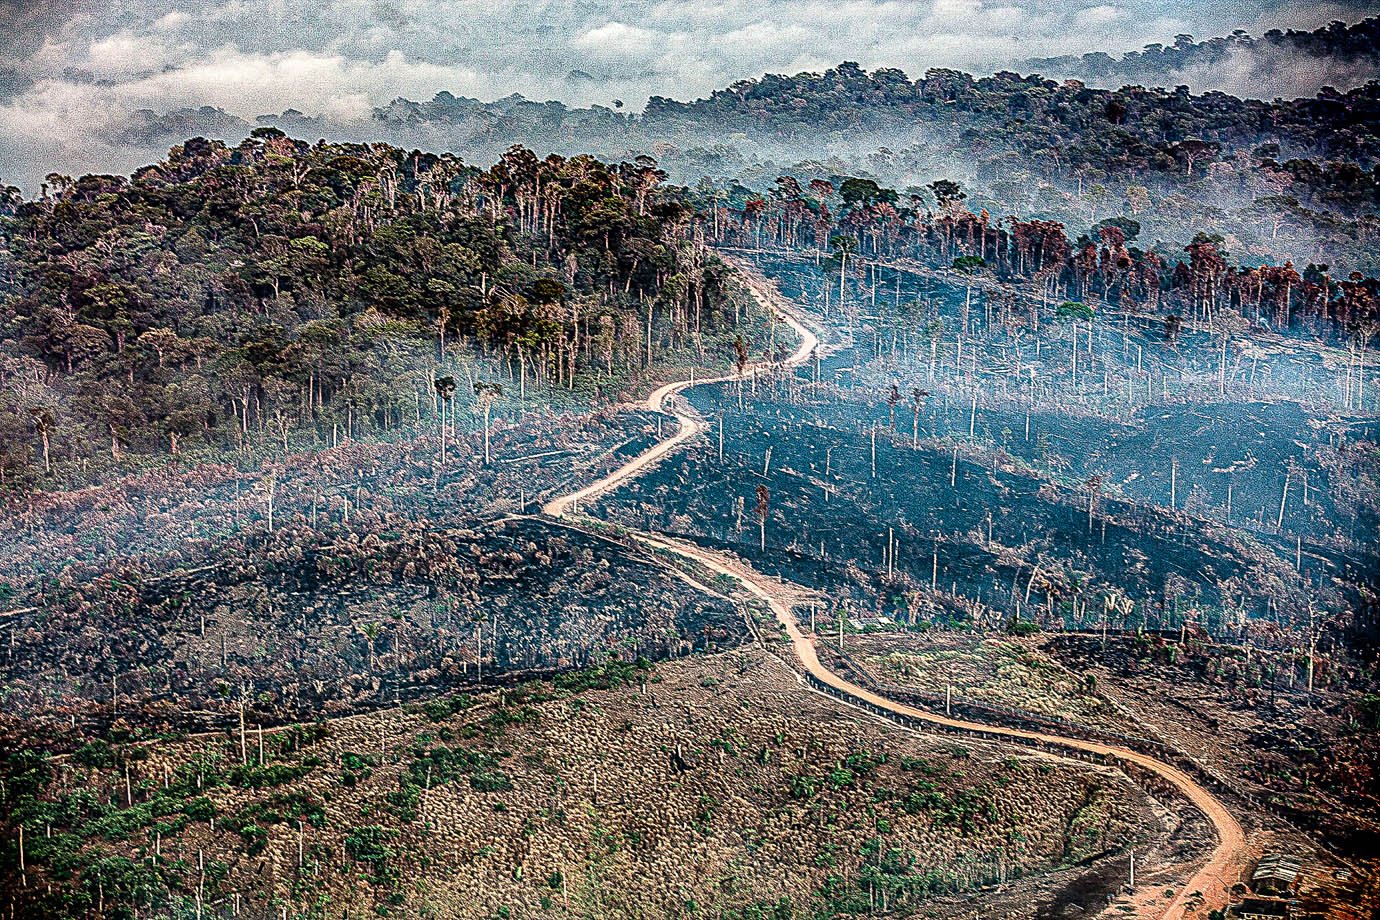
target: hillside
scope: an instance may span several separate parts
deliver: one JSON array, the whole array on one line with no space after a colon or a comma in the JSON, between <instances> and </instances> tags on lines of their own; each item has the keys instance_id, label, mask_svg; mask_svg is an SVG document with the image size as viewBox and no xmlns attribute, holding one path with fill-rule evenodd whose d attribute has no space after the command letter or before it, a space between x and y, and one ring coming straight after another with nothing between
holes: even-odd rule
<instances>
[{"instance_id":1,"label":"hillside","mask_svg":"<svg viewBox=\"0 0 1380 920\"><path fill-rule=\"evenodd\" d=\"M610 166L588 157L539 159L517 146L488 171L455 158L375 145L307 144L266 128L236 147L196 138L132 176L51 177L42 199L9 201L0 216L0 484L6 491L55 482L79 483L139 468L145 457L272 457L425 426L445 438L476 405L486 419L541 393L544 404L575 406L613 397L654 361L678 349L721 361L737 315L724 288L723 272L694 240L690 205L650 160Z\"/></svg>"}]
</instances>

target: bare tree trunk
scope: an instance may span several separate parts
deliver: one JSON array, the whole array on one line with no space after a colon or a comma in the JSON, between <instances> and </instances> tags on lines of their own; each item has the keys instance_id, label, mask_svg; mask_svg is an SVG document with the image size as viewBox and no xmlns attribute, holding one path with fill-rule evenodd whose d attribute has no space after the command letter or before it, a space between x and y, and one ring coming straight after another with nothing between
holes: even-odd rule
<instances>
[{"instance_id":1,"label":"bare tree trunk","mask_svg":"<svg viewBox=\"0 0 1380 920\"><path fill-rule=\"evenodd\" d=\"M1282 522L1285 514L1290 482L1290 471L1286 470L1286 477L1283 488L1281 499L1280 507L1277 519L1277 531L1282 529Z\"/></svg>"}]
</instances>

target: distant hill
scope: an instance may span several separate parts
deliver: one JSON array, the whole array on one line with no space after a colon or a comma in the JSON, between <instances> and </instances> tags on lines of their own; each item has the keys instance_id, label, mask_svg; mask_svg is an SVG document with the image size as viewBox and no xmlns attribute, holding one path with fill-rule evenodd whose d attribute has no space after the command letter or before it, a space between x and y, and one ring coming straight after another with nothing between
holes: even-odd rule
<instances>
[{"instance_id":1,"label":"distant hill","mask_svg":"<svg viewBox=\"0 0 1380 920\"><path fill-rule=\"evenodd\" d=\"M731 188L734 182L762 191L787 172L799 179L862 174L901 190L945 178L962 183L975 205L997 212L1051 218L1081 229L1123 211L1145 225L1145 237L1181 247L1199 230L1232 236L1235 251L1253 258L1324 262L1374 272L1380 265L1372 243L1380 217L1380 81L1341 91L1327 87L1305 97L1270 100L1143 85L1174 81L1154 80L1099 90L1082 78L1063 80L1004 71L986 77L933 68L916 79L893 67L869 71L846 61L821 73L771 74L737 83L690 102L653 96L641 114L528 100L515 94L489 103L441 92L428 101L394 100L361 123L342 125L296 111L257 118L294 136L360 142L383 140L410 148L453 152L470 162L490 162L514 144L566 155L587 152L612 160L652 154L675 182ZM1370 73L1376 52L1364 39L1376 31L1380 18L1349 26L1253 39L1241 35L1199 44L1186 40L1141 59L1204 68L1220 74L1231 68L1206 61L1250 58L1253 66L1339 62ZM121 140L124 149L155 148L198 133L234 139L255 127L214 108L142 115ZM1092 56L1092 68L1119 62Z\"/></svg>"},{"instance_id":2,"label":"distant hill","mask_svg":"<svg viewBox=\"0 0 1380 920\"><path fill-rule=\"evenodd\" d=\"M1314 31L1272 29L1257 39L1240 30L1201 42L1188 35L1176 35L1173 45L1153 44L1117 57L1104 52L1026 60L1020 67L1046 75L1081 79L1102 86L1115 87L1128 84L1163 85L1188 84L1198 91L1215 88L1265 97L1311 95L1327 84L1342 89L1354 87L1380 76L1380 17L1372 17L1352 24L1336 21Z\"/></svg>"}]
</instances>

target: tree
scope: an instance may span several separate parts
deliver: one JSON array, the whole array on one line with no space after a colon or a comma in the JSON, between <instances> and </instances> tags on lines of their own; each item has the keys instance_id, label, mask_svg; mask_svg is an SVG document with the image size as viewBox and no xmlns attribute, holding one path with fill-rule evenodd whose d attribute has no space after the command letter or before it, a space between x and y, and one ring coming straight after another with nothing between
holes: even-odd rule
<instances>
[{"instance_id":1,"label":"tree","mask_svg":"<svg viewBox=\"0 0 1380 920\"><path fill-rule=\"evenodd\" d=\"M744 375L746 369L749 361L749 355L747 345L742 335L738 334L734 337L733 346L736 376L740 378Z\"/></svg>"},{"instance_id":2,"label":"tree","mask_svg":"<svg viewBox=\"0 0 1380 920\"><path fill-rule=\"evenodd\" d=\"M1056 308L1056 316L1060 318L1082 320L1091 322L1095 316L1095 310L1092 306L1076 301L1065 301Z\"/></svg>"},{"instance_id":3,"label":"tree","mask_svg":"<svg viewBox=\"0 0 1380 920\"><path fill-rule=\"evenodd\" d=\"M1172 346L1177 345L1183 326L1182 318L1176 314L1171 313L1164 318L1163 325L1163 336L1166 343Z\"/></svg>"},{"instance_id":4,"label":"tree","mask_svg":"<svg viewBox=\"0 0 1380 920\"><path fill-rule=\"evenodd\" d=\"M52 471L51 460L51 437L56 428L56 421L53 411L45 406L34 406L29 408L29 413L33 421L35 430L40 439L45 475L50 475Z\"/></svg>"},{"instance_id":5,"label":"tree","mask_svg":"<svg viewBox=\"0 0 1380 920\"><path fill-rule=\"evenodd\" d=\"M887 395L886 400L889 410L889 426L894 432L895 426L895 421L896 409L902 400L902 396L898 386L893 383Z\"/></svg>"},{"instance_id":6,"label":"tree","mask_svg":"<svg viewBox=\"0 0 1380 920\"><path fill-rule=\"evenodd\" d=\"M438 420L440 431L440 452L441 462L444 463L447 456L447 408L450 404L457 389L456 379L450 375L442 375L433 381L434 390L438 398Z\"/></svg>"},{"instance_id":7,"label":"tree","mask_svg":"<svg viewBox=\"0 0 1380 920\"><path fill-rule=\"evenodd\" d=\"M954 259L952 263L953 268L965 277L965 297L963 315L964 334L968 334L973 288L973 281L978 274L987 264L983 258L973 255L964 255Z\"/></svg>"},{"instance_id":8,"label":"tree","mask_svg":"<svg viewBox=\"0 0 1380 920\"><path fill-rule=\"evenodd\" d=\"M857 249L857 240L853 236L844 234L837 234L830 237L829 243L833 250L834 258L838 260L840 268L839 283L839 296L838 301L841 310L845 301L845 276L848 259Z\"/></svg>"},{"instance_id":9,"label":"tree","mask_svg":"<svg viewBox=\"0 0 1380 920\"><path fill-rule=\"evenodd\" d=\"M1102 489L1104 481L1102 475L1093 475L1088 478L1085 484L1088 491L1088 530L1091 534L1093 527L1093 518L1096 501Z\"/></svg>"},{"instance_id":10,"label":"tree","mask_svg":"<svg viewBox=\"0 0 1380 920\"><path fill-rule=\"evenodd\" d=\"M926 186L934 195L938 204L941 209L959 205L967 196L958 183L948 179L939 179Z\"/></svg>"},{"instance_id":11,"label":"tree","mask_svg":"<svg viewBox=\"0 0 1380 920\"><path fill-rule=\"evenodd\" d=\"M474 384L474 391L483 413L484 421L484 465L489 465L491 459L490 452L491 408L495 399L503 394L503 388L500 383L479 381Z\"/></svg>"},{"instance_id":12,"label":"tree","mask_svg":"<svg viewBox=\"0 0 1380 920\"><path fill-rule=\"evenodd\" d=\"M1098 208L1108 195L1108 188L1101 183L1091 183L1085 191L1083 196L1089 205L1089 214L1088 218L1090 222L1096 221Z\"/></svg>"},{"instance_id":13,"label":"tree","mask_svg":"<svg viewBox=\"0 0 1380 920\"><path fill-rule=\"evenodd\" d=\"M1228 307L1217 311L1212 318L1212 329L1219 342L1219 396L1224 398L1227 379L1227 361L1230 343L1234 336L1245 333L1250 327L1249 322L1233 309Z\"/></svg>"},{"instance_id":14,"label":"tree","mask_svg":"<svg viewBox=\"0 0 1380 920\"><path fill-rule=\"evenodd\" d=\"M756 488L756 502L754 510L759 521L760 547L761 551L765 552L765 527L769 512L770 494L766 486L759 484Z\"/></svg>"},{"instance_id":15,"label":"tree","mask_svg":"<svg viewBox=\"0 0 1380 920\"><path fill-rule=\"evenodd\" d=\"M1151 202L1148 189L1141 185L1128 185L1125 190L1127 204L1133 215L1139 215L1150 207Z\"/></svg>"},{"instance_id":16,"label":"tree","mask_svg":"<svg viewBox=\"0 0 1380 920\"><path fill-rule=\"evenodd\" d=\"M1213 156L1220 150L1221 145L1215 142L1208 142L1198 138L1188 138L1170 147L1171 151L1176 157L1185 163L1185 172L1186 178L1191 179L1194 165L1197 161Z\"/></svg>"},{"instance_id":17,"label":"tree","mask_svg":"<svg viewBox=\"0 0 1380 920\"><path fill-rule=\"evenodd\" d=\"M914 448L918 446L918 420L925 401L929 395L928 391L917 388L912 388L911 393L911 405L913 413L912 446Z\"/></svg>"},{"instance_id":18,"label":"tree","mask_svg":"<svg viewBox=\"0 0 1380 920\"><path fill-rule=\"evenodd\" d=\"M367 640L369 658L368 659L368 666L371 672L375 666L376 647L376 643L381 631L380 626L375 622L368 622L358 627L359 631Z\"/></svg>"},{"instance_id":19,"label":"tree","mask_svg":"<svg viewBox=\"0 0 1380 920\"><path fill-rule=\"evenodd\" d=\"M1071 319L1070 328L1072 332L1071 362L1073 386L1077 388L1078 376L1078 338L1076 321L1080 319L1086 321L1089 325L1089 338L1091 342L1091 328L1095 313L1094 308L1082 302L1074 301L1063 301L1056 310L1056 317L1060 319Z\"/></svg>"}]
</instances>

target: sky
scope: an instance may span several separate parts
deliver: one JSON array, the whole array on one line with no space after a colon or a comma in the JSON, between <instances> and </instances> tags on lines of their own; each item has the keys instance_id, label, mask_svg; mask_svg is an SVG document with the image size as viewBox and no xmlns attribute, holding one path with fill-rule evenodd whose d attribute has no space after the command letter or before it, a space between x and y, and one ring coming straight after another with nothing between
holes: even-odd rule
<instances>
[{"instance_id":1,"label":"sky","mask_svg":"<svg viewBox=\"0 0 1380 920\"><path fill-rule=\"evenodd\" d=\"M1314 28L1336 18L1352 21L1380 8L1380 0L1202 0L1198 2L1018 0L567 0L558 3L505 0L127 0L0 0L0 180L30 188L44 172L129 167L120 140L134 113L212 106L246 119L291 108L341 124L358 124L395 97L427 100L440 91L488 100L514 93L578 105L621 101L634 111L652 94L687 99L765 72L819 71L844 60L903 69L915 77L936 65L986 73L1039 56L1132 50L1185 33L1202 39L1241 28L1255 35L1271 27Z\"/></svg>"}]
</instances>

